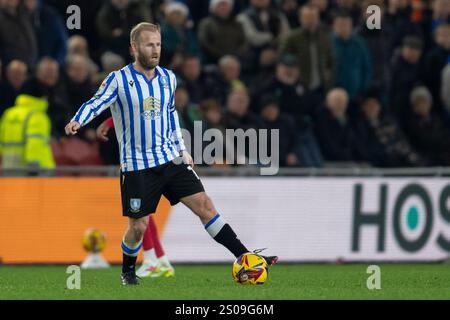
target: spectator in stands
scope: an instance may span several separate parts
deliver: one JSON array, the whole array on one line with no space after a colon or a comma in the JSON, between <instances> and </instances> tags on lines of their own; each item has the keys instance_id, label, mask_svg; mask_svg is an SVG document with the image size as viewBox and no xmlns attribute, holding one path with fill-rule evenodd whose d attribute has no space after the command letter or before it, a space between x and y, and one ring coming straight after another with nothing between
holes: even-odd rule
<instances>
[{"instance_id":1,"label":"spectator in stands","mask_svg":"<svg viewBox=\"0 0 450 320\"><path fill-rule=\"evenodd\" d=\"M431 7L429 11L425 11L423 22L421 24L422 29L425 36L426 43L425 47L427 51L434 46L433 36L437 27L443 24L450 24L450 1L446 0L433 0L430 5Z\"/></svg>"},{"instance_id":2,"label":"spectator in stands","mask_svg":"<svg viewBox=\"0 0 450 320\"><path fill-rule=\"evenodd\" d=\"M161 59L160 63L164 66L170 66L173 60L177 58L177 56L191 55L200 57L200 51L195 33L188 19L189 15L189 9L185 4L178 2L169 2L164 9L164 19L161 24L161 32L163 47L162 45Z\"/></svg>"},{"instance_id":3,"label":"spectator in stands","mask_svg":"<svg viewBox=\"0 0 450 320\"><path fill-rule=\"evenodd\" d=\"M37 62L38 52L37 40L32 26L26 12L19 7L19 0L0 0L0 58L3 62L6 66L13 60L17 59L25 62L31 70Z\"/></svg>"},{"instance_id":4,"label":"spectator in stands","mask_svg":"<svg viewBox=\"0 0 450 320\"><path fill-rule=\"evenodd\" d=\"M279 134L279 140L278 147L280 166L296 166L300 164L296 154L297 140L297 131L293 119L287 115L280 113L280 106L277 99L274 97L265 95L262 99L260 105L260 115L266 129L268 129L267 154L271 157L271 130L278 130Z\"/></svg>"},{"instance_id":5,"label":"spectator in stands","mask_svg":"<svg viewBox=\"0 0 450 320\"><path fill-rule=\"evenodd\" d=\"M358 36L353 34L353 25L352 18L348 12L344 11L340 11L334 18L332 40L333 45L336 56L336 85L345 89L348 93L351 101L370 87L372 78L372 64L367 47L363 39Z\"/></svg>"},{"instance_id":6,"label":"spectator in stands","mask_svg":"<svg viewBox=\"0 0 450 320\"><path fill-rule=\"evenodd\" d=\"M435 35L436 47L429 51L425 58L425 63L424 67L425 75L425 82L432 94L436 106L440 111L440 95L442 72L449 60L450 56L450 24L440 24L435 30Z\"/></svg>"},{"instance_id":7,"label":"spectator in stands","mask_svg":"<svg viewBox=\"0 0 450 320\"><path fill-rule=\"evenodd\" d=\"M388 49L389 56L391 56L398 47L402 46L404 37L409 36L415 36L423 39L423 34L421 30L420 25L412 21L412 9L409 0L388 0L387 10L385 12L382 20L383 24L382 29L389 36L388 41L385 45Z\"/></svg>"},{"instance_id":8,"label":"spectator in stands","mask_svg":"<svg viewBox=\"0 0 450 320\"><path fill-rule=\"evenodd\" d=\"M64 135L64 128L70 118L71 114L68 105L67 93L65 87L60 79L59 65L55 60L47 57L45 57L39 61L34 76L24 84L24 90L38 90L43 91L48 100L49 106L47 111L52 123L52 136L59 136Z\"/></svg>"},{"instance_id":9,"label":"spectator in stands","mask_svg":"<svg viewBox=\"0 0 450 320\"><path fill-rule=\"evenodd\" d=\"M417 152L413 150L407 138L400 128L395 120L390 116L382 112L382 107L380 101L376 95L366 95L361 102L361 108L363 119L358 136L366 138L365 143L368 149L370 162L375 166L382 167L420 166L425 164Z\"/></svg>"},{"instance_id":10,"label":"spectator in stands","mask_svg":"<svg viewBox=\"0 0 450 320\"><path fill-rule=\"evenodd\" d=\"M218 129L221 133L221 135L216 135L213 143L218 146L222 145L224 147L221 155L219 150L214 150L208 149L213 153L210 155L214 157L214 164L226 164L226 151L230 152L234 150L231 145L228 148L226 145L227 140L223 140L226 134L226 130L223 113L222 107L217 100L213 99L206 99L200 104L199 108L201 116L202 122L203 136L206 131L211 129L217 131ZM211 141L202 141L202 151L208 151L205 149L208 145L212 144ZM210 160L204 158L202 160ZM206 152L204 153L209 156ZM215 152L219 151L219 153Z\"/></svg>"},{"instance_id":11,"label":"spectator in stands","mask_svg":"<svg viewBox=\"0 0 450 320\"><path fill-rule=\"evenodd\" d=\"M39 53L39 58L46 56L48 56L56 60L62 66L64 63L67 51L67 42L68 36L65 24L60 15L53 8L39 0L25 0L24 3L29 15L30 20L36 35Z\"/></svg>"},{"instance_id":12,"label":"spectator in stands","mask_svg":"<svg viewBox=\"0 0 450 320\"><path fill-rule=\"evenodd\" d=\"M253 73L250 77L246 78L245 82L249 83L250 91L253 97L253 94L261 84L261 82L264 82L273 77L278 59L278 48L274 46L269 46L271 47L264 48L259 55L257 72Z\"/></svg>"},{"instance_id":13,"label":"spectator in stands","mask_svg":"<svg viewBox=\"0 0 450 320\"><path fill-rule=\"evenodd\" d=\"M324 93L334 85L335 73L335 61L333 48L329 33L325 27L321 25L320 20L319 11L317 7L310 5L304 5L300 10L300 22L302 27L291 32L281 47L281 54L293 54L298 58L301 75L301 80L313 94L317 97L312 104L317 105L321 103Z\"/></svg>"},{"instance_id":14,"label":"spectator in stands","mask_svg":"<svg viewBox=\"0 0 450 320\"><path fill-rule=\"evenodd\" d=\"M235 55L239 57L243 57L247 49L246 40L244 35L242 26L236 19L232 12L234 0L212 0L210 3L210 15L201 20L198 29L198 40L203 52L203 58L205 63L216 63L222 57L226 55Z\"/></svg>"},{"instance_id":15,"label":"spectator in stands","mask_svg":"<svg viewBox=\"0 0 450 320\"><path fill-rule=\"evenodd\" d=\"M371 5L376 5L380 7L383 13L384 9L384 0L365 0L362 5L362 11L365 18L360 23L357 28L356 33L364 39L370 54L370 59L372 62L372 80L373 86L380 88L383 92L387 90L387 86L386 83L388 79L388 67L390 58L386 45L389 35L381 29L372 29L367 28L367 8Z\"/></svg>"},{"instance_id":16,"label":"spectator in stands","mask_svg":"<svg viewBox=\"0 0 450 320\"><path fill-rule=\"evenodd\" d=\"M110 50L122 56L126 61L130 61L129 44L129 33L134 26L141 22L152 22L151 12L148 6L147 7L143 1L119 0L105 0L98 14L96 20L96 28L100 39L105 49Z\"/></svg>"},{"instance_id":17,"label":"spectator in stands","mask_svg":"<svg viewBox=\"0 0 450 320\"><path fill-rule=\"evenodd\" d=\"M249 96L246 90L237 90L230 93L227 100L227 106L224 117L225 128L230 129L241 129L245 131L252 129L256 130L264 128L264 123L258 115L249 110L250 100ZM249 163L245 159L250 157L250 143L248 139L246 139L245 146L245 153L238 152L242 146L237 146L237 137L234 141L226 140L228 153L230 144L237 148L235 152L234 164L238 164Z\"/></svg>"},{"instance_id":18,"label":"spectator in stands","mask_svg":"<svg viewBox=\"0 0 450 320\"><path fill-rule=\"evenodd\" d=\"M447 124L449 124L450 126L450 58L446 66L443 70L442 74L441 95L441 97L443 105L443 111Z\"/></svg>"},{"instance_id":19,"label":"spectator in stands","mask_svg":"<svg viewBox=\"0 0 450 320\"><path fill-rule=\"evenodd\" d=\"M26 79L28 71L27 65L23 62L19 60L13 60L6 66L5 75L5 80L2 82L0 82L0 117L5 109L6 108L13 106L16 99Z\"/></svg>"},{"instance_id":20,"label":"spectator in stands","mask_svg":"<svg viewBox=\"0 0 450 320\"><path fill-rule=\"evenodd\" d=\"M82 36L78 35L74 35L69 38L68 43L68 51L67 55L70 56L77 55L81 55L85 57L88 61L90 73L90 76L94 79L99 76L97 75L99 68L95 62L91 59L87 40ZM104 77L100 81L100 83L95 82L93 83L99 85L103 81Z\"/></svg>"},{"instance_id":21,"label":"spectator in stands","mask_svg":"<svg viewBox=\"0 0 450 320\"><path fill-rule=\"evenodd\" d=\"M223 109L216 99L206 99L200 104L199 109L203 123L203 129L205 130L214 128L220 130L224 135L226 129L223 114Z\"/></svg>"},{"instance_id":22,"label":"spectator in stands","mask_svg":"<svg viewBox=\"0 0 450 320\"><path fill-rule=\"evenodd\" d=\"M318 8L320 16L320 21L325 25L331 25L332 23L332 9L331 2L333 1L327 0L309 0L303 2L309 4Z\"/></svg>"},{"instance_id":23,"label":"spectator in stands","mask_svg":"<svg viewBox=\"0 0 450 320\"><path fill-rule=\"evenodd\" d=\"M433 99L429 90L425 87L417 87L412 91L410 99L411 105L411 113L408 119L407 126L407 133L413 146L415 147L417 151L429 160L429 165L450 165L450 132L443 122L439 115L432 111Z\"/></svg>"},{"instance_id":24,"label":"spectator in stands","mask_svg":"<svg viewBox=\"0 0 450 320\"><path fill-rule=\"evenodd\" d=\"M300 127L304 126L307 109L308 106L305 102L305 98L307 91L305 87L300 81L300 74L298 66L299 63L296 57L292 55L283 55L277 63L275 73L270 78L262 79L258 79L259 84L252 93L252 102L254 110L261 102L261 98L266 94L270 94L277 98L282 113L289 115L294 121L296 126Z\"/></svg>"},{"instance_id":25,"label":"spectator in stands","mask_svg":"<svg viewBox=\"0 0 450 320\"><path fill-rule=\"evenodd\" d=\"M348 12L349 16L352 20L352 24L354 25L358 25L360 23L361 19L361 7L360 0L336 0L335 3L336 8L334 9L337 11L344 11Z\"/></svg>"},{"instance_id":26,"label":"spectator in stands","mask_svg":"<svg viewBox=\"0 0 450 320\"><path fill-rule=\"evenodd\" d=\"M219 61L218 66L218 70L210 72L210 74L206 80L206 85L208 88L208 96L212 97L217 100L220 104L225 105L228 94L232 91L235 90L245 89L246 87L244 83L240 78L241 68L240 61L236 57L231 55L227 55L222 57Z\"/></svg>"},{"instance_id":27,"label":"spectator in stands","mask_svg":"<svg viewBox=\"0 0 450 320\"><path fill-rule=\"evenodd\" d=\"M317 135L324 158L328 161L343 161L347 162L362 161L368 161L367 151L355 129L351 119L347 116L347 112L349 101L349 97L346 91L340 88L335 88L328 93L326 99L325 108L323 108L322 113L317 122L316 131Z\"/></svg>"},{"instance_id":28,"label":"spectator in stands","mask_svg":"<svg viewBox=\"0 0 450 320\"><path fill-rule=\"evenodd\" d=\"M294 0L278 0L280 10L286 17L289 24L290 29L294 29L300 27L298 13L299 6L298 1Z\"/></svg>"},{"instance_id":29,"label":"spectator in stands","mask_svg":"<svg viewBox=\"0 0 450 320\"><path fill-rule=\"evenodd\" d=\"M175 98L177 111L179 116L180 126L185 129L186 129L192 134L194 131L194 122L201 120L200 110L198 105L191 102L189 92L184 85L178 85L175 94Z\"/></svg>"},{"instance_id":30,"label":"spectator in stands","mask_svg":"<svg viewBox=\"0 0 450 320\"><path fill-rule=\"evenodd\" d=\"M186 88L190 94L191 101L196 104L199 104L201 100L205 99L208 95L207 89L205 85L204 76L202 70L202 66L200 60L197 56L185 56L181 67L181 71L179 74L180 78L178 82L186 87Z\"/></svg>"},{"instance_id":31,"label":"spectator in stands","mask_svg":"<svg viewBox=\"0 0 450 320\"><path fill-rule=\"evenodd\" d=\"M233 129L243 129L244 131L248 129L257 129L264 128L264 124L258 115L249 110L250 101L250 97L245 89L232 91L228 96L226 112L224 117L226 128Z\"/></svg>"},{"instance_id":32,"label":"spectator in stands","mask_svg":"<svg viewBox=\"0 0 450 320\"><path fill-rule=\"evenodd\" d=\"M393 57L391 65L390 76L390 84L389 88L390 106L391 110L402 128L409 112L409 97L412 90L420 81L421 68L420 64L420 60L422 53L423 43L418 37L406 37L403 41L403 46Z\"/></svg>"},{"instance_id":33,"label":"spectator in stands","mask_svg":"<svg viewBox=\"0 0 450 320\"><path fill-rule=\"evenodd\" d=\"M89 73L89 63L86 57L81 55L71 55L66 58L65 73L65 79L66 91L68 95L68 105L71 114L75 114L82 104L86 101L92 96L94 92L92 84L90 80Z\"/></svg>"},{"instance_id":34,"label":"spectator in stands","mask_svg":"<svg viewBox=\"0 0 450 320\"><path fill-rule=\"evenodd\" d=\"M266 47L273 44L277 45L280 41L288 35L290 29L288 21L282 12L272 6L270 0L250 0L250 7L236 16L238 20L242 25L247 41L251 48L251 55L256 62L261 50ZM256 66L256 64L249 69L253 71Z\"/></svg>"}]
</instances>

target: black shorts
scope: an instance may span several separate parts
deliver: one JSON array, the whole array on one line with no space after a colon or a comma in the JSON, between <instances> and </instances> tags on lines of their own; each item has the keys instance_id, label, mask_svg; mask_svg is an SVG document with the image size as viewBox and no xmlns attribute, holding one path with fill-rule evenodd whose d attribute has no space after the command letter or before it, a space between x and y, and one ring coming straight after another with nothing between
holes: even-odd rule
<instances>
[{"instance_id":1,"label":"black shorts","mask_svg":"<svg viewBox=\"0 0 450 320\"><path fill-rule=\"evenodd\" d=\"M171 205L177 204L181 198L205 191L198 175L193 171L192 167L183 163L177 164L171 161L167 163L153 168L130 172L121 172L121 193L122 199L123 215L133 218L141 218L146 216L155 212L162 194L170 201Z\"/></svg>"}]
</instances>

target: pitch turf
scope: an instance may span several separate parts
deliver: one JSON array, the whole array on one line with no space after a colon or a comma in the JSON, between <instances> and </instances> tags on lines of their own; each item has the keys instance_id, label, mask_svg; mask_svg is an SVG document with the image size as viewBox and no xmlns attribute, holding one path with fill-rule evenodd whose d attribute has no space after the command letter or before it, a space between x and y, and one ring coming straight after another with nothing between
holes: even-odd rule
<instances>
[{"instance_id":1,"label":"pitch turf","mask_svg":"<svg viewBox=\"0 0 450 320\"><path fill-rule=\"evenodd\" d=\"M271 268L268 282L261 286L243 286L233 283L230 273L231 266L214 266L184 265L176 266L176 276L172 278L144 279L138 287L122 287L119 280L120 268L116 267L104 270L81 270L81 290L67 290L66 285L67 278L66 267L60 266L0 266L0 299L204 299L341 299L450 299L450 265L442 264L415 264L381 265L381 290L367 290L366 281L369 276L366 272L368 265L285 265L281 264Z\"/></svg>"}]
</instances>

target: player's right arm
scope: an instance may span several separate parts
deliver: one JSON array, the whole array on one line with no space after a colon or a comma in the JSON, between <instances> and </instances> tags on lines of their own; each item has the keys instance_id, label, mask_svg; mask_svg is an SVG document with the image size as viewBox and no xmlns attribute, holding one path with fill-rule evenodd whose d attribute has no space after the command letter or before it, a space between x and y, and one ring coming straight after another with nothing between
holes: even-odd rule
<instances>
[{"instance_id":1,"label":"player's right arm","mask_svg":"<svg viewBox=\"0 0 450 320\"><path fill-rule=\"evenodd\" d=\"M118 83L114 72L112 72L106 78L98 90L94 97L82 105L75 115L71 120L65 127L65 131L67 135L73 135L77 133L80 128L87 124L100 114L110 106L117 100L118 94Z\"/></svg>"}]
</instances>

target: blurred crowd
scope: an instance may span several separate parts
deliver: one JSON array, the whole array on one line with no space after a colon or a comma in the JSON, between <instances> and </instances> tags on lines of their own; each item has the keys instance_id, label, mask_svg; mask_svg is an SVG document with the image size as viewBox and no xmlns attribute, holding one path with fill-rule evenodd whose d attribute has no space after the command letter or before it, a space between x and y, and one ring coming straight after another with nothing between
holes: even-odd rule
<instances>
[{"instance_id":1,"label":"blurred crowd","mask_svg":"<svg viewBox=\"0 0 450 320\"><path fill-rule=\"evenodd\" d=\"M48 100L47 113L51 122L52 152L57 165L118 164L118 152L115 138L100 144L96 138L95 128L110 115L108 111L84 128L78 138L64 137L64 126L83 103L91 98L107 74L133 61L129 51L129 31L141 20L161 24L162 42L161 65L174 70L179 81L175 97L182 127L193 132L194 121L203 121L202 129L280 129L280 162L281 166L320 167L328 165L362 164L379 167L448 166L450 161L450 0L204 0L167 1L159 0L130 0L76 1L81 9L81 30L68 30L66 25L68 1L0 0L0 115L15 103L21 92L44 92ZM368 29L366 8L376 4L381 10L381 29Z\"/></svg>"}]
</instances>

